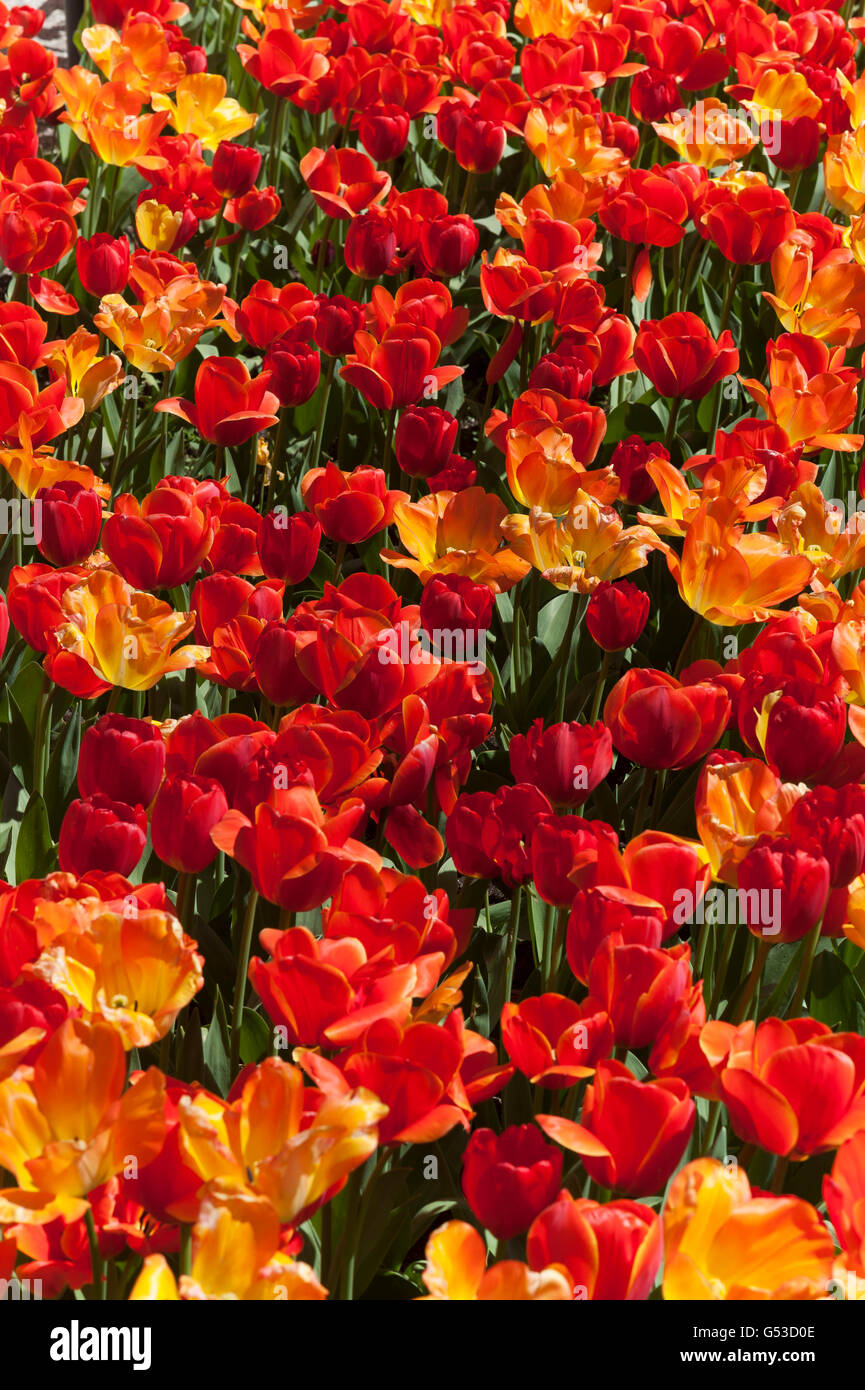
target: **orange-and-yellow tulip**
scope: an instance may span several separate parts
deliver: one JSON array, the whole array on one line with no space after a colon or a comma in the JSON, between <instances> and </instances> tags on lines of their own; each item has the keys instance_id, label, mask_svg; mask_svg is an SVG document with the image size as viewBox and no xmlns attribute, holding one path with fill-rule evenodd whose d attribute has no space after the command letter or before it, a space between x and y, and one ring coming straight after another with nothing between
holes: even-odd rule
<instances>
[{"instance_id":1,"label":"orange-and-yellow tulip","mask_svg":"<svg viewBox=\"0 0 865 1390\"><path fill-rule=\"evenodd\" d=\"M31 969L34 976L54 986L82 1016L104 1019L116 1029L126 1049L150 1045L166 1035L180 1011L203 986L203 958L196 952L196 943L183 932L180 922L169 912L154 910L115 911L102 904L76 904L70 911L69 930L56 936Z\"/></svg>"},{"instance_id":2,"label":"orange-and-yellow tulip","mask_svg":"<svg viewBox=\"0 0 865 1390\"><path fill-rule=\"evenodd\" d=\"M665 1300L773 1300L816 1299L825 1297L832 1270L834 1247L829 1231L811 1204L793 1196L753 1197L745 1170L706 1158L691 1162L677 1174L671 1186L664 1211L665 1261L663 1292Z\"/></svg>"},{"instance_id":3,"label":"orange-and-yellow tulip","mask_svg":"<svg viewBox=\"0 0 865 1390\"><path fill-rule=\"evenodd\" d=\"M142 303L129 304L120 294L105 295L94 318L95 326L119 348L133 366L146 372L157 373L170 371L192 351L205 331L222 328L235 340L238 335L225 315L225 287L201 281L194 275L182 275L169 282L162 293Z\"/></svg>"},{"instance_id":4,"label":"orange-and-yellow tulip","mask_svg":"<svg viewBox=\"0 0 865 1390\"><path fill-rule=\"evenodd\" d=\"M201 1203L200 1213L192 1231L190 1272L177 1282L164 1256L156 1254L147 1257L130 1294L130 1301L158 1301L238 1299L242 1301L321 1301L329 1296L309 1265L296 1261L282 1249L279 1218L268 1201L250 1192L214 1183Z\"/></svg>"},{"instance_id":5,"label":"orange-and-yellow tulip","mask_svg":"<svg viewBox=\"0 0 865 1390\"><path fill-rule=\"evenodd\" d=\"M671 551L667 551L667 564L684 601L693 611L722 627L767 620L773 613L774 607L802 591L813 576L814 565L806 555L791 555L779 540L763 532L746 533L738 506L725 497L703 503L688 527L681 558Z\"/></svg>"},{"instance_id":6,"label":"orange-and-yellow tulip","mask_svg":"<svg viewBox=\"0 0 865 1390\"><path fill-rule=\"evenodd\" d=\"M754 379L740 377L742 384L769 419L783 429L791 445L802 444L807 452L828 449L848 452L860 449L865 439L862 435L844 433L857 413L860 369L844 367L845 347L831 349L817 339L792 332L770 341L767 347L769 387Z\"/></svg>"},{"instance_id":7,"label":"orange-and-yellow tulip","mask_svg":"<svg viewBox=\"0 0 865 1390\"><path fill-rule=\"evenodd\" d=\"M586 492L578 491L567 515L557 518L534 507L528 515L511 514L502 521L502 531L512 550L559 589L590 593L602 581L620 578L646 565L649 551L667 548L648 527L640 525L625 528L621 516L613 507L602 505Z\"/></svg>"},{"instance_id":8,"label":"orange-and-yellow tulip","mask_svg":"<svg viewBox=\"0 0 865 1390\"><path fill-rule=\"evenodd\" d=\"M395 507L394 518L401 542L409 554L388 550L381 554L388 565L412 570L425 585L434 574L462 574L487 585L495 592L506 592L527 573L530 565L502 543L502 525L508 510L498 497L477 486L456 493L446 492L433 493L415 502L401 502Z\"/></svg>"},{"instance_id":9,"label":"orange-and-yellow tulip","mask_svg":"<svg viewBox=\"0 0 865 1390\"><path fill-rule=\"evenodd\" d=\"M129 690L149 690L166 673L186 669L207 658L210 648L194 645L176 646L194 628L195 620L192 613L180 613L148 592L133 589L112 569L102 566L66 590L61 604L69 620L51 634L51 646L46 662L58 684L83 695L82 685L95 684L98 694L116 685Z\"/></svg>"},{"instance_id":10,"label":"orange-and-yellow tulip","mask_svg":"<svg viewBox=\"0 0 865 1390\"><path fill-rule=\"evenodd\" d=\"M99 355L99 337L81 325L67 338L47 345L45 361L53 370L65 376L73 395L83 400L85 411L92 412L122 383L124 374L120 358L115 354Z\"/></svg>"},{"instance_id":11,"label":"orange-and-yellow tulip","mask_svg":"<svg viewBox=\"0 0 865 1390\"><path fill-rule=\"evenodd\" d=\"M69 1016L50 1038L33 1068L22 1068L0 1084L0 1164L14 1175L19 1188L0 1192L0 1224L9 1220L9 1212L24 1193L37 1191L44 1196L82 1197L123 1169L132 1154L142 1166L156 1156L164 1140L164 1076L153 1067L127 1086L127 1061L119 1034L111 1024Z\"/></svg>"},{"instance_id":12,"label":"orange-and-yellow tulip","mask_svg":"<svg viewBox=\"0 0 865 1390\"><path fill-rule=\"evenodd\" d=\"M514 1260L503 1261L486 1269L487 1252L483 1239L474 1227L465 1222L454 1220L441 1225L428 1239L425 1252L427 1263L422 1277L429 1292L422 1301L441 1300L458 1301L560 1301L573 1299L573 1284L567 1272L560 1265L533 1272L526 1263Z\"/></svg>"},{"instance_id":13,"label":"orange-and-yellow tulip","mask_svg":"<svg viewBox=\"0 0 865 1390\"><path fill-rule=\"evenodd\" d=\"M153 109L159 113L166 113L170 124L179 134L191 134L200 140L204 149L215 150L220 142L232 140L251 129L258 117L244 110L236 99L227 96L227 81L222 75L204 72L184 76L175 89L175 100L161 93L156 93L152 99Z\"/></svg>"}]
</instances>

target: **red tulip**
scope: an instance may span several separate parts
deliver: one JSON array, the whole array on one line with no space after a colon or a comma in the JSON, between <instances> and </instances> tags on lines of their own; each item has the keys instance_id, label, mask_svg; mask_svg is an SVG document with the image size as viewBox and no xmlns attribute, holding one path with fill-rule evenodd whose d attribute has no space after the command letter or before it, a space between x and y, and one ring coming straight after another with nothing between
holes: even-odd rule
<instances>
[{"instance_id":1,"label":"red tulip","mask_svg":"<svg viewBox=\"0 0 865 1390\"><path fill-rule=\"evenodd\" d=\"M61 825L59 845L59 863L62 870L80 875L94 869L128 875L140 861L147 840L147 817L142 805L130 806L98 793L84 799L71 801Z\"/></svg>"},{"instance_id":2,"label":"red tulip","mask_svg":"<svg viewBox=\"0 0 865 1390\"><path fill-rule=\"evenodd\" d=\"M98 233L88 239L80 238L76 241L75 252L76 265L82 285L88 293L100 299L109 294L121 294L128 284L130 267L130 247L126 236L116 237L108 233Z\"/></svg>"},{"instance_id":3,"label":"red tulip","mask_svg":"<svg viewBox=\"0 0 865 1390\"><path fill-rule=\"evenodd\" d=\"M477 1129L472 1133L463 1155L462 1189L474 1214L481 1224L499 1240L507 1240L526 1231L532 1222L555 1198L560 1190L563 1159L561 1152L545 1142L533 1125L509 1126L499 1136L489 1129Z\"/></svg>"},{"instance_id":4,"label":"red tulip","mask_svg":"<svg viewBox=\"0 0 865 1390\"><path fill-rule=\"evenodd\" d=\"M41 535L37 543L40 551L52 564L62 567L77 563L88 558L97 546L102 520L102 504L98 494L71 480L63 480L36 492L36 503L40 506Z\"/></svg>"},{"instance_id":5,"label":"red tulip","mask_svg":"<svg viewBox=\"0 0 865 1390\"><path fill-rule=\"evenodd\" d=\"M586 626L592 638L601 649L607 652L621 651L635 644L643 632L650 610L650 596L628 580L622 580L615 583L602 581L591 595L585 617Z\"/></svg>"},{"instance_id":6,"label":"red tulip","mask_svg":"<svg viewBox=\"0 0 865 1390\"><path fill-rule=\"evenodd\" d=\"M209 834L227 812L228 804L223 787L214 778L184 774L168 774L159 789L151 811L151 836L154 852L165 863L183 873L199 874L216 858L217 850Z\"/></svg>"},{"instance_id":7,"label":"red tulip","mask_svg":"<svg viewBox=\"0 0 865 1390\"><path fill-rule=\"evenodd\" d=\"M634 349L634 361L660 394L667 397L701 400L720 380L738 371L739 355L729 330L725 330L716 341L705 323L692 312L677 312L657 320L643 320L638 329Z\"/></svg>"},{"instance_id":8,"label":"red tulip","mask_svg":"<svg viewBox=\"0 0 865 1390\"><path fill-rule=\"evenodd\" d=\"M87 798L102 794L115 801L126 800L130 805L150 806L161 782L166 760L165 742L157 725L147 720L109 713L100 717L84 734L81 741L78 765L78 784L82 797Z\"/></svg>"},{"instance_id":9,"label":"red tulip","mask_svg":"<svg viewBox=\"0 0 865 1390\"><path fill-rule=\"evenodd\" d=\"M195 398L193 402L176 397L156 402L153 409L174 414L193 425L208 442L223 446L235 447L247 441L255 434L277 423L276 409L280 406L277 397L267 389L271 374L265 372L252 379L245 365L239 358L209 357L199 367L195 382Z\"/></svg>"},{"instance_id":10,"label":"red tulip","mask_svg":"<svg viewBox=\"0 0 865 1390\"><path fill-rule=\"evenodd\" d=\"M640 1198L662 1190L683 1156L694 1126L697 1111L686 1084L677 1078L639 1083L625 1065L610 1059L599 1063L593 1082L587 1088L580 1125L556 1115L537 1115L537 1121L546 1134L569 1150L580 1154L585 1171L600 1185Z\"/></svg>"},{"instance_id":11,"label":"red tulip","mask_svg":"<svg viewBox=\"0 0 865 1390\"><path fill-rule=\"evenodd\" d=\"M542 718L537 718L526 735L515 735L508 746L511 770L516 780L536 785L556 807L577 807L583 804L591 793L608 774L612 764L612 740L609 729L600 721L593 725L584 725L577 722L555 724L544 730Z\"/></svg>"},{"instance_id":12,"label":"red tulip","mask_svg":"<svg viewBox=\"0 0 865 1390\"><path fill-rule=\"evenodd\" d=\"M644 1204L625 1200L600 1203L585 1199L575 1199L563 1190L558 1200L537 1217L530 1228L527 1239L527 1254L530 1267L536 1271L559 1263L566 1268L574 1281L576 1297L597 1301L645 1301L652 1290L663 1258L663 1236L660 1215Z\"/></svg>"}]
</instances>

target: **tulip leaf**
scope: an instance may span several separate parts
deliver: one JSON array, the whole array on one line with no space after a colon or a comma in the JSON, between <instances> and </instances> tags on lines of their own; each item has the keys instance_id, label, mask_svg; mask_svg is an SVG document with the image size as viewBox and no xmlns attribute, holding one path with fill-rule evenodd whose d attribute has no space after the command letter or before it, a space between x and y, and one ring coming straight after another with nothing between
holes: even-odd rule
<instances>
[{"instance_id":1,"label":"tulip leaf","mask_svg":"<svg viewBox=\"0 0 865 1390\"><path fill-rule=\"evenodd\" d=\"M192 1006L183 1029L177 1053L177 1072L180 1079L188 1083L204 1081L204 1060L202 1030L198 1009Z\"/></svg>"},{"instance_id":2,"label":"tulip leaf","mask_svg":"<svg viewBox=\"0 0 865 1390\"><path fill-rule=\"evenodd\" d=\"M225 1096L230 1088L231 1080L228 1027L221 993L217 985L212 1019L206 1030L203 1052L207 1084L215 1088L220 1095Z\"/></svg>"},{"instance_id":3,"label":"tulip leaf","mask_svg":"<svg viewBox=\"0 0 865 1390\"><path fill-rule=\"evenodd\" d=\"M22 667L9 687L10 695L23 720L28 733L32 736L35 729L39 702L43 686L43 673L41 662L31 661Z\"/></svg>"},{"instance_id":4,"label":"tulip leaf","mask_svg":"<svg viewBox=\"0 0 865 1390\"><path fill-rule=\"evenodd\" d=\"M16 884L28 879L42 877L55 867L55 846L51 834L47 809L43 797L35 791L29 800L19 827L15 852L15 866Z\"/></svg>"},{"instance_id":5,"label":"tulip leaf","mask_svg":"<svg viewBox=\"0 0 865 1390\"><path fill-rule=\"evenodd\" d=\"M81 735L82 707L80 703L74 703L68 717L63 722L48 764L45 788L45 798L53 828L58 833L68 798L76 780Z\"/></svg>"},{"instance_id":6,"label":"tulip leaf","mask_svg":"<svg viewBox=\"0 0 865 1390\"><path fill-rule=\"evenodd\" d=\"M259 1062L271 1053L273 1042L273 1032L269 1023L263 1015L250 1008L244 1008L242 1019L240 1037L240 1057L243 1064Z\"/></svg>"},{"instance_id":7,"label":"tulip leaf","mask_svg":"<svg viewBox=\"0 0 865 1390\"><path fill-rule=\"evenodd\" d=\"M861 1033L865 1030L865 994L856 978L828 943L821 943L821 948L815 958L812 970L809 995L809 1011L811 1016L835 1029L852 1030Z\"/></svg>"}]
</instances>

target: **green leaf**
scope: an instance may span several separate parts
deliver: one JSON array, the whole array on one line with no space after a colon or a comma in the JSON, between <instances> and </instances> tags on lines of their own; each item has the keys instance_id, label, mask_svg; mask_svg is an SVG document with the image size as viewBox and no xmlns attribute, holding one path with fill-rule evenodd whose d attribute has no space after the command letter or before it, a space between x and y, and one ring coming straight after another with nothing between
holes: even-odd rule
<instances>
[{"instance_id":1,"label":"green leaf","mask_svg":"<svg viewBox=\"0 0 865 1390\"><path fill-rule=\"evenodd\" d=\"M220 1095L225 1096L230 1088L231 1079L228 1028L221 994L217 986L213 1017L206 1031L203 1052L203 1056L208 1084L212 1085Z\"/></svg>"},{"instance_id":2,"label":"green leaf","mask_svg":"<svg viewBox=\"0 0 865 1390\"><path fill-rule=\"evenodd\" d=\"M68 798L76 779L81 736L82 706L76 701L69 716L62 725L49 761L45 787L45 798L52 827L58 833Z\"/></svg>"},{"instance_id":3,"label":"green leaf","mask_svg":"<svg viewBox=\"0 0 865 1390\"><path fill-rule=\"evenodd\" d=\"M16 884L28 879L42 877L55 867L55 847L51 834L47 809L43 797L35 791L30 797L20 825L16 844L15 861Z\"/></svg>"},{"instance_id":4,"label":"green leaf","mask_svg":"<svg viewBox=\"0 0 865 1390\"><path fill-rule=\"evenodd\" d=\"M243 1063L257 1063L271 1053L273 1042L273 1035L270 1025L263 1015L249 1008L244 1008L242 1018L240 1038L240 1058Z\"/></svg>"},{"instance_id":5,"label":"green leaf","mask_svg":"<svg viewBox=\"0 0 865 1390\"><path fill-rule=\"evenodd\" d=\"M830 946L819 951L813 963L809 996L809 1012L813 1017L835 1029L862 1032L865 1024L865 996L859 983L845 964Z\"/></svg>"}]
</instances>

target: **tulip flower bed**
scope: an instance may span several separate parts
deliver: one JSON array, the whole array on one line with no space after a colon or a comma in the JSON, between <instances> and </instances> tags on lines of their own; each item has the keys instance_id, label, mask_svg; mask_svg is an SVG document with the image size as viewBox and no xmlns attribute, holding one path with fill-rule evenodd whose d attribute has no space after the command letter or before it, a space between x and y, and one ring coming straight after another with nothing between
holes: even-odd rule
<instances>
[{"instance_id":1,"label":"tulip flower bed","mask_svg":"<svg viewBox=\"0 0 865 1390\"><path fill-rule=\"evenodd\" d=\"M831 8L699 0L333 0L89 1L68 70L40 43L41 11L0 6L0 638L0 1284L53 1300L816 1300L862 1296L865 1262L865 492L860 474L865 296L865 20Z\"/></svg>"}]
</instances>

